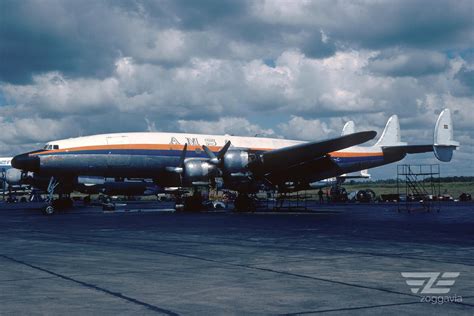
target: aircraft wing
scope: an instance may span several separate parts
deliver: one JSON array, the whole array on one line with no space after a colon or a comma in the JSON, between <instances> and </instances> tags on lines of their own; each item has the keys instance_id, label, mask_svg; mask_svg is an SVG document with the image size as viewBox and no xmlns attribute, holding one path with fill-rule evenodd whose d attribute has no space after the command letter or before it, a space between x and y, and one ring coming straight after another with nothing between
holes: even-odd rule
<instances>
[{"instance_id":1,"label":"aircraft wing","mask_svg":"<svg viewBox=\"0 0 474 316\"><path fill-rule=\"evenodd\" d=\"M316 160L325 156L329 153L335 151L361 144L374 138L378 134L374 131L365 131L342 136L324 141L310 142L282 148L265 152L262 156L264 173L269 173L281 170L286 170L294 166Z\"/></svg>"}]
</instances>

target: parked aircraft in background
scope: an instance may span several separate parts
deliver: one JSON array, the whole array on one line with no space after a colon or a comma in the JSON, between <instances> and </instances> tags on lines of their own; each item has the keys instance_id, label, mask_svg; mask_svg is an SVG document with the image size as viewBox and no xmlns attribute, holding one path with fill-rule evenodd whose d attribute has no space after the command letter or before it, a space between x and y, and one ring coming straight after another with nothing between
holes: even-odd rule
<instances>
[{"instance_id":1,"label":"parked aircraft in background","mask_svg":"<svg viewBox=\"0 0 474 316\"><path fill-rule=\"evenodd\" d=\"M0 179L2 183L2 188L5 190L14 186L19 186L25 184L24 181L25 177L22 173L24 173L20 170L12 167L11 162L14 157L0 157Z\"/></svg>"},{"instance_id":2,"label":"parked aircraft in background","mask_svg":"<svg viewBox=\"0 0 474 316\"><path fill-rule=\"evenodd\" d=\"M450 112L447 108L439 116L435 126L433 143L424 145L408 145L401 141L398 117L394 115L389 119L379 140L372 146L359 146L377 136L375 131L353 132L353 124L346 125L342 136L326 140L309 142L271 138L207 135L183 133L119 133L88 136L54 141L47 143L43 149L15 156L12 161L13 167L49 178L48 191L52 199L53 193L68 193L78 176L95 176L119 178L151 178L161 187L184 187L212 185L216 178L222 178L224 187L245 194L256 190L262 186L284 190L290 187L302 187L314 182L399 161L409 154L433 151L440 161L450 161L454 150L460 145L453 140L452 120Z\"/></svg>"},{"instance_id":3,"label":"parked aircraft in background","mask_svg":"<svg viewBox=\"0 0 474 316\"><path fill-rule=\"evenodd\" d=\"M13 157L0 157L0 168L1 170L5 170L11 168L11 159L12 161Z\"/></svg>"},{"instance_id":4,"label":"parked aircraft in background","mask_svg":"<svg viewBox=\"0 0 474 316\"><path fill-rule=\"evenodd\" d=\"M4 192L7 189L8 185L6 179L6 174L8 169L11 169L11 161L13 157L0 157L0 176L1 186Z\"/></svg>"}]
</instances>

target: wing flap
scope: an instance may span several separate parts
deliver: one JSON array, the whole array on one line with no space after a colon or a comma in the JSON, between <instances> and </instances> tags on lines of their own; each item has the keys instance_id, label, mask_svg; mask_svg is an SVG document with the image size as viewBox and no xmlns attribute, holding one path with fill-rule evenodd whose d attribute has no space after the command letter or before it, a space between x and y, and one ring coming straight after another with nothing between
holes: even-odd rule
<instances>
[{"instance_id":1,"label":"wing flap","mask_svg":"<svg viewBox=\"0 0 474 316\"><path fill-rule=\"evenodd\" d=\"M310 161L323 156L331 152L354 146L365 142L374 138L376 135L376 131L364 131L323 141L310 142L282 148L269 151L263 154L263 167L266 173L277 170L286 169L292 166Z\"/></svg>"}]
</instances>

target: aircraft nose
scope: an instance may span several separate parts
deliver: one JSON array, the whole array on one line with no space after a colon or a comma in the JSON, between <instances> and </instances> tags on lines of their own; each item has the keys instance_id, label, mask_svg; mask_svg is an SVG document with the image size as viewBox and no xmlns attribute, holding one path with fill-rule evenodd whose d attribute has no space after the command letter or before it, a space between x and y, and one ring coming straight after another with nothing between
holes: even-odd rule
<instances>
[{"instance_id":1,"label":"aircraft nose","mask_svg":"<svg viewBox=\"0 0 474 316\"><path fill-rule=\"evenodd\" d=\"M14 157L11 162L12 167L26 171L38 172L40 168L40 158L37 156L30 156L29 153L24 153L26 154L21 154Z\"/></svg>"}]
</instances>

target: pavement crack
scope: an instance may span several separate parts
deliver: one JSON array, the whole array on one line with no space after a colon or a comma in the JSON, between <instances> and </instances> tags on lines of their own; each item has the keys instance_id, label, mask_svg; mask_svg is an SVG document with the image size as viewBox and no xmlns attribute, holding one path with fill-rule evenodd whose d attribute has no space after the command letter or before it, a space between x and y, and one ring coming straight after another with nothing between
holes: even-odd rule
<instances>
[{"instance_id":1,"label":"pavement crack","mask_svg":"<svg viewBox=\"0 0 474 316\"><path fill-rule=\"evenodd\" d=\"M179 314L169 310L144 302L128 296L121 294L123 293L114 292L96 285L85 282L54 272L38 266L1 254L0 253L0 257L11 261L49 274L67 281L73 282L80 285L115 297L135 304L143 306L153 311L167 315L179 315Z\"/></svg>"},{"instance_id":2,"label":"pavement crack","mask_svg":"<svg viewBox=\"0 0 474 316\"><path fill-rule=\"evenodd\" d=\"M193 255L189 255L155 249L150 249L150 247L133 245L133 246L123 242L119 244L108 240L97 241L86 238L68 237L69 240L74 240L86 244L104 245L144 251L159 253L167 255L215 263L230 266L262 271L295 277L315 280L318 281L364 289L373 290L394 294L415 297L419 297L416 295L375 287L367 286L345 282L323 278L322 278L295 273L254 266L249 264L243 264L233 263L212 259L202 257Z\"/></svg>"},{"instance_id":3,"label":"pavement crack","mask_svg":"<svg viewBox=\"0 0 474 316\"><path fill-rule=\"evenodd\" d=\"M279 314L282 315L288 316L299 315L313 314L320 313L336 312L347 311L362 310L367 309L385 307L397 306L408 305L417 304L421 304L421 302L417 301L415 302L397 303L387 304L373 305L363 306L347 307L335 309L315 310L310 311L306 311L291 313Z\"/></svg>"},{"instance_id":4,"label":"pavement crack","mask_svg":"<svg viewBox=\"0 0 474 316\"><path fill-rule=\"evenodd\" d=\"M417 295L380 288L367 286L356 284L333 280L294 273L286 271L281 271L268 268L258 267L250 265L244 264L233 263L212 259L196 256L164 251L155 249L149 249L149 247L137 246L131 247L128 245L123 243L119 245L113 242L107 241L108 242L101 241L103 242L89 241L81 240L81 242L92 244L102 245L106 244L116 246L130 248L137 250L153 252L173 256L215 263L230 266L262 271L284 275L295 277L315 280L325 282L366 289L380 291L388 293L408 296L413 297L418 297Z\"/></svg>"}]
</instances>

